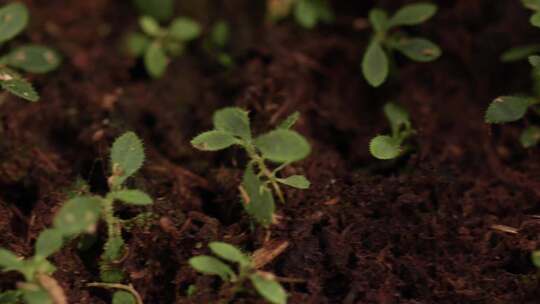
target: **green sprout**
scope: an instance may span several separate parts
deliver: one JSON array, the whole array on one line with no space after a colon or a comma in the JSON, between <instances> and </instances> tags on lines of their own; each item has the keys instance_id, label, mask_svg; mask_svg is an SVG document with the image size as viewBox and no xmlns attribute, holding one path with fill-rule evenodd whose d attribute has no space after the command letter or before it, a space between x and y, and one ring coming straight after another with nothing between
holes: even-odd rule
<instances>
[{"instance_id":1,"label":"green sprout","mask_svg":"<svg viewBox=\"0 0 540 304\"><path fill-rule=\"evenodd\" d=\"M369 152L376 158L383 160L395 159L407 151L407 147L403 145L404 141L414 134L415 130L412 128L409 116L405 109L398 105L393 103L387 103L384 107L384 113L390 124L391 130L391 135L378 135L372 139L369 145Z\"/></svg>"},{"instance_id":2,"label":"green sprout","mask_svg":"<svg viewBox=\"0 0 540 304\"><path fill-rule=\"evenodd\" d=\"M369 20L374 32L374 34L364 54L362 62L362 71L365 78L371 86L377 87L383 84L387 78L390 72L391 60L391 56L394 50L398 51L407 57L418 62L430 62L440 57L442 52L440 48L432 42L424 38L410 37L401 31L393 31L396 27L417 25L423 23L432 17L437 12L437 6L429 3L417 3L403 6L392 17L388 17L388 13L382 9L374 8L369 13Z\"/></svg>"},{"instance_id":3,"label":"green sprout","mask_svg":"<svg viewBox=\"0 0 540 304\"><path fill-rule=\"evenodd\" d=\"M485 115L485 122L491 124L501 124L513 122L523 119L527 113L532 113L537 116L540 116L540 56L534 55L528 57L529 61L533 68L531 74L533 82L533 92L532 96L522 95L503 96L495 98L490 104ZM530 125L520 134L520 142L523 148L530 148L540 144L540 126L536 125Z\"/></svg>"},{"instance_id":4,"label":"green sprout","mask_svg":"<svg viewBox=\"0 0 540 304\"><path fill-rule=\"evenodd\" d=\"M172 57L180 56L183 53L187 43L199 37L201 30L200 25L192 19L185 17L180 17L173 19L170 25L167 28L161 27L157 20L149 16L142 16L139 20L139 24L143 32L135 32L128 35L125 44L127 52L132 56L137 57L142 57L147 71L151 77L158 78L163 75Z\"/></svg>"},{"instance_id":5,"label":"green sprout","mask_svg":"<svg viewBox=\"0 0 540 304\"><path fill-rule=\"evenodd\" d=\"M57 52L47 47L34 44L27 44L15 48L10 51L6 55L0 56L0 86L5 90L19 97L29 101L34 102L39 99L39 95L30 83L15 70L20 70L31 73L40 74L49 72L57 68L60 64L61 60ZM29 21L29 15L28 10L24 4L16 2L0 7L0 43L3 44L13 39L25 29Z\"/></svg>"},{"instance_id":6,"label":"green sprout","mask_svg":"<svg viewBox=\"0 0 540 304\"><path fill-rule=\"evenodd\" d=\"M125 256L127 249L121 232L128 229L134 225L149 219L151 215L147 213L143 213L133 218L125 220L115 216L115 203L119 202L130 205L139 206L144 206L152 204L152 198L143 191L136 189L128 189L125 185L127 179L135 174L141 167L145 158L143 144L134 132L127 132L116 139L111 148L110 165L111 174L108 180L110 191L104 196L92 196L93 200L97 201L100 211L99 216L107 224L107 237L99 263L101 280L105 283L92 283L88 286L115 289L119 289L112 298L126 298L129 291L131 302L121 302L125 303L137 303L139 296L131 286L120 284L126 276L118 267L119 261Z\"/></svg>"},{"instance_id":7,"label":"green sprout","mask_svg":"<svg viewBox=\"0 0 540 304\"><path fill-rule=\"evenodd\" d=\"M279 172L292 163L303 159L309 155L311 149L309 144L303 136L291 129L299 117L298 111L291 115L275 129L253 139L248 112L233 106L216 111L213 117L214 130L205 132L195 137L191 142L195 148L205 151L217 151L236 145L245 150L249 158L244 174L240 190L246 212L264 226L270 225L273 221L275 206L273 194L277 195L281 202L285 201L280 185L285 185L300 189L307 189L311 185L304 175L294 175L286 177L278 177ZM277 165L274 169L266 163L270 162Z\"/></svg>"},{"instance_id":8,"label":"green sprout","mask_svg":"<svg viewBox=\"0 0 540 304\"><path fill-rule=\"evenodd\" d=\"M538 0L521 0L522 4L527 8L533 11L534 12L529 21L533 26L540 27L540 1Z\"/></svg>"},{"instance_id":9,"label":"green sprout","mask_svg":"<svg viewBox=\"0 0 540 304\"><path fill-rule=\"evenodd\" d=\"M204 44L206 51L220 63L224 67L228 68L234 65L234 61L231 55L226 50L229 43L231 30L229 24L224 21L217 21L213 26L207 39L205 39Z\"/></svg>"},{"instance_id":10,"label":"green sprout","mask_svg":"<svg viewBox=\"0 0 540 304\"><path fill-rule=\"evenodd\" d=\"M244 290L246 282L250 281L257 293L267 301L273 304L285 304L287 301L287 295L285 290L277 280L273 274L257 270L253 265L252 259L234 246L223 242L212 242L208 245L211 251L222 260L212 256L202 255L194 257L189 260L189 264L198 272L208 275L218 275L222 280L231 283L232 295ZM236 264L238 267L236 272L226 263L221 260Z\"/></svg>"},{"instance_id":11,"label":"green sprout","mask_svg":"<svg viewBox=\"0 0 540 304\"><path fill-rule=\"evenodd\" d=\"M308 29L312 29L319 23L330 23L334 21L335 17L328 2L325 0L267 0L267 8L269 19L273 21L278 21L288 16L292 13L297 23L303 27Z\"/></svg>"},{"instance_id":12,"label":"green sprout","mask_svg":"<svg viewBox=\"0 0 540 304\"><path fill-rule=\"evenodd\" d=\"M0 249L0 267L5 271L17 271L23 275L25 281L17 283L17 290L9 291L0 293L0 303L20 303L21 298L26 304L43 304L66 303L66 299L61 286L51 277L57 268L46 259L61 249L65 243L80 234L94 232L101 209L100 202L95 198L86 196L72 199L64 204L53 220L53 227L45 230L40 233L35 243L34 255L24 259L5 249Z\"/></svg>"}]
</instances>

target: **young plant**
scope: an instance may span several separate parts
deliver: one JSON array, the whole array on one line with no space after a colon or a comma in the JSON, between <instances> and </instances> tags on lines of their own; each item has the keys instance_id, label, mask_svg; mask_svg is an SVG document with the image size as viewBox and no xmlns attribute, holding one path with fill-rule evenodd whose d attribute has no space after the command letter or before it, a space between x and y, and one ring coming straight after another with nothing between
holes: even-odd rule
<instances>
[{"instance_id":1,"label":"young plant","mask_svg":"<svg viewBox=\"0 0 540 304\"><path fill-rule=\"evenodd\" d=\"M387 103L384 107L384 113L390 124L391 130L391 135L379 135L372 139L369 145L369 150L373 157L383 160L395 159L407 151L407 147L402 144L411 136L416 132L412 127L409 116L405 109L394 103Z\"/></svg>"},{"instance_id":2,"label":"young plant","mask_svg":"<svg viewBox=\"0 0 540 304\"><path fill-rule=\"evenodd\" d=\"M172 57L180 56L183 52L187 43L199 37L201 29L198 23L191 19L186 17L179 17L174 19L167 28L160 26L157 20L149 16L142 16L139 20L139 24L143 32L135 32L128 35L126 41L126 47L127 51L131 56L138 57L143 57L145 67L149 75L155 78L161 77L164 73Z\"/></svg>"},{"instance_id":3,"label":"young plant","mask_svg":"<svg viewBox=\"0 0 540 304\"><path fill-rule=\"evenodd\" d=\"M527 113L532 113L533 115L540 116L540 56L536 55L528 56L529 62L533 66L531 74L533 85L533 94L528 96L520 96L516 95L499 97L492 101L487 110L485 116L485 122L491 124L501 124L513 122L523 119ZM520 134L520 143L525 148L530 148L540 144L540 126L536 125L530 125Z\"/></svg>"},{"instance_id":4,"label":"young plant","mask_svg":"<svg viewBox=\"0 0 540 304\"><path fill-rule=\"evenodd\" d=\"M204 44L205 48L209 54L213 57L224 67L228 68L234 65L233 57L226 51L230 38L230 27L228 23L224 21L217 21L211 29L209 37L205 40Z\"/></svg>"},{"instance_id":5,"label":"young plant","mask_svg":"<svg viewBox=\"0 0 540 304\"><path fill-rule=\"evenodd\" d=\"M388 17L388 13L381 9L372 9L369 13L369 20L374 31L374 34L364 54L362 62L362 71L365 78L371 86L377 87L383 84L389 75L392 55L393 51L397 51L409 58L415 61L422 62L429 62L434 60L441 56L441 49L434 43L424 38L410 37L403 32L396 29L402 26L408 26L417 25L423 23L432 17L437 12L437 6L429 3L417 3L403 6L392 17Z\"/></svg>"},{"instance_id":6,"label":"young plant","mask_svg":"<svg viewBox=\"0 0 540 304\"><path fill-rule=\"evenodd\" d=\"M0 86L5 90L21 98L34 102L39 99L39 95L30 83L15 70L20 70L31 73L39 74L49 72L57 68L60 64L61 60L58 54L53 50L44 46L33 44L26 44L13 49L6 54L0 57ZM0 44L5 44L13 39L25 29L29 20L29 15L28 10L24 4L15 2L0 7Z\"/></svg>"},{"instance_id":7,"label":"young plant","mask_svg":"<svg viewBox=\"0 0 540 304\"><path fill-rule=\"evenodd\" d=\"M139 222L147 220L151 216L147 213L143 213L126 221L115 216L115 203L122 203L137 206L144 206L152 204L151 197L139 189L128 189L125 184L128 178L134 175L142 166L145 156L142 142L134 132L127 132L116 139L111 148L110 165L111 174L108 179L110 191L104 196L91 196L97 203L100 209L99 216L107 224L107 237L99 263L101 280L105 283L93 283L88 286L119 289L113 296L113 299L124 298L130 298L132 301L123 303L132 303L141 302L136 292L131 286L120 284L124 279L124 274L117 266L120 260L125 256L127 249L121 232Z\"/></svg>"},{"instance_id":8,"label":"young plant","mask_svg":"<svg viewBox=\"0 0 540 304\"><path fill-rule=\"evenodd\" d=\"M279 177L279 172L287 166L308 156L311 149L309 144L305 138L291 129L299 117L298 111L291 115L274 130L254 138L251 130L248 112L233 106L216 111L213 117L214 130L205 132L195 137L191 142L195 148L205 151L218 151L236 145L244 149L250 159L244 172L243 181L240 190L245 210L261 224L266 227L272 223L275 209L274 194L278 197L280 201L284 203L284 195L279 185L285 185L300 189L307 189L310 185L309 181L302 175L295 175L287 177ZM270 167L267 161L277 166Z\"/></svg>"},{"instance_id":9,"label":"young plant","mask_svg":"<svg viewBox=\"0 0 540 304\"><path fill-rule=\"evenodd\" d=\"M334 15L329 4L326 0L267 0L267 8L269 19L273 21L278 21L288 16L293 12L296 22L306 29L312 29L319 23L330 23L334 21Z\"/></svg>"},{"instance_id":10,"label":"young plant","mask_svg":"<svg viewBox=\"0 0 540 304\"><path fill-rule=\"evenodd\" d=\"M101 211L100 201L95 198L86 196L72 199L66 202L54 218L53 227L42 231L36 240L34 256L23 259L5 249L0 249L0 267L5 271L17 271L23 275L25 281L17 283L17 290L0 293L0 303L19 303L21 299L28 304L41 304L68 303L61 287L51 276L57 268L46 259L63 247L66 242L80 234L94 231Z\"/></svg>"},{"instance_id":11,"label":"young plant","mask_svg":"<svg viewBox=\"0 0 540 304\"><path fill-rule=\"evenodd\" d=\"M218 275L222 280L231 284L232 295L244 290L247 281L250 281L252 285L260 296L261 296L267 301L273 304L285 304L287 301L287 295L285 290L277 280L273 274L257 270L253 265L251 258L240 250L232 245L221 242L211 242L209 245L210 250L218 257L222 260L212 256L203 255L194 257L189 260L189 264L198 272L208 275ZM238 268L236 272L226 263L221 260L236 264Z\"/></svg>"}]
</instances>

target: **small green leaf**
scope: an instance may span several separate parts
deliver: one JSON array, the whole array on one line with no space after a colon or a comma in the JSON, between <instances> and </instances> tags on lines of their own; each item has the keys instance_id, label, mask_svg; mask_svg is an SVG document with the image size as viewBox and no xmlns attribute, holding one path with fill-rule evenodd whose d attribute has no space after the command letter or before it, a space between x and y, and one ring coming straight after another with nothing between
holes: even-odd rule
<instances>
[{"instance_id":1,"label":"small green leaf","mask_svg":"<svg viewBox=\"0 0 540 304\"><path fill-rule=\"evenodd\" d=\"M389 22L387 13L383 10L375 8L376 9L372 9L369 13L369 20L372 26L376 32L384 32L388 29L389 25Z\"/></svg>"},{"instance_id":2,"label":"small green leaf","mask_svg":"<svg viewBox=\"0 0 540 304\"><path fill-rule=\"evenodd\" d=\"M12 253L12 252L5 249L0 248L0 268L4 268L4 271L18 270L24 267L24 261L19 257Z\"/></svg>"},{"instance_id":3,"label":"small green leaf","mask_svg":"<svg viewBox=\"0 0 540 304\"><path fill-rule=\"evenodd\" d=\"M529 106L529 102L528 99L514 96L503 96L495 99L489 106L486 113L485 118L485 122L493 124L504 123L516 121L523 118Z\"/></svg>"},{"instance_id":4,"label":"small green leaf","mask_svg":"<svg viewBox=\"0 0 540 304\"><path fill-rule=\"evenodd\" d=\"M540 251L538 250L532 252L531 257L533 264L538 268L540 268Z\"/></svg>"},{"instance_id":5,"label":"small green leaf","mask_svg":"<svg viewBox=\"0 0 540 304\"><path fill-rule=\"evenodd\" d=\"M394 103L387 103L384 107L384 111L385 115L390 123L393 136L397 136L399 132L402 127L410 128L411 126L409 115L406 110L402 107Z\"/></svg>"},{"instance_id":6,"label":"small green leaf","mask_svg":"<svg viewBox=\"0 0 540 304\"><path fill-rule=\"evenodd\" d=\"M266 227L272 223L275 210L275 202L271 192L265 187L263 185L259 178L254 173L252 166L248 166L244 173L242 184L242 188L246 194L242 196L244 208L248 214L254 218L257 222Z\"/></svg>"},{"instance_id":7,"label":"small green leaf","mask_svg":"<svg viewBox=\"0 0 540 304\"><path fill-rule=\"evenodd\" d=\"M103 261L110 262L114 262L121 258L123 255L125 248L125 243L121 236L116 236L108 239L104 246L104 250L102 255L101 258Z\"/></svg>"},{"instance_id":8,"label":"small green leaf","mask_svg":"<svg viewBox=\"0 0 540 304\"><path fill-rule=\"evenodd\" d=\"M117 291L113 294L112 303L113 304L136 304L136 301L133 295L130 293L126 291Z\"/></svg>"},{"instance_id":9,"label":"small green leaf","mask_svg":"<svg viewBox=\"0 0 540 304\"><path fill-rule=\"evenodd\" d=\"M238 263L242 265L248 265L251 263L249 258L241 251L232 245L222 242L210 242L209 247L213 253L223 259L228 261Z\"/></svg>"},{"instance_id":10,"label":"small green leaf","mask_svg":"<svg viewBox=\"0 0 540 304\"><path fill-rule=\"evenodd\" d=\"M309 179L308 181L305 176L299 175L295 175L285 178L280 178L276 180L281 183L295 188L302 189L307 189L311 186L310 185Z\"/></svg>"},{"instance_id":11,"label":"small green leaf","mask_svg":"<svg viewBox=\"0 0 540 304\"><path fill-rule=\"evenodd\" d=\"M195 21L189 18L185 17L179 17L174 19L169 28L169 35L175 39L182 41L189 41L195 39L200 36L202 30L199 24Z\"/></svg>"},{"instance_id":12,"label":"small green leaf","mask_svg":"<svg viewBox=\"0 0 540 304\"><path fill-rule=\"evenodd\" d=\"M214 113L213 118L213 122L215 129L219 131L223 131L239 137L245 140L251 139L251 132L248 112L239 108L233 107L229 107L218 110Z\"/></svg>"},{"instance_id":13,"label":"small green leaf","mask_svg":"<svg viewBox=\"0 0 540 304\"><path fill-rule=\"evenodd\" d=\"M216 275L220 276L222 280L227 281L231 281L235 280L236 276L232 269L226 264L214 257L201 255L194 257L189 260L189 264L197 271L204 274L211 275Z\"/></svg>"},{"instance_id":14,"label":"small green leaf","mask_svg":"<svg viewBox=\"0 0 540 304\"><path fill-rule=\"evenodd\" d=\"M380 86L386 79L388 75L389 71L389 63L388 58L385 52L382 47L377 41L373 40L368 47L364 55L362 63L362 71L364 76L367 81L371 86L376 87Z\"/></svg>"},{"instance_id":15,"label":"small green leaf","mask_svg":"<svg viewBox=\"0 0 540 304\"><path fill-rule=\"evenodd\" d=\"M164 51L162 46L158 43L154 41L147 49L144 58L144 63L148 73L151 77L156 78L160 78L164 74L167 67L169 63L169 59Z\"/></svg>"},{"instance_id":16,"label":"small green leaf","mask_svg":"<svg viewBox=\"0 0 540 304\"><path fill-rule=\"evenodd\" d=\"M139 25L143 31L145 33L150 36L156 37L159 36L162 30L158 22L153 18L149 16L143 16L139 18Z\"/></svg>"},{"instance_id":17,"label":"small green leaf","mask_svg":"<svg viewBox=\"0 0 540 304\"><path fill-rule=\"evenodd\" d=\"M540 27L540 12L537 12L530 17L530 22L533 26Z\"/></svg>"},{"instance_id":18,"label":"small green leaf","mask_svg":"<svg viewBox=\"0 0 540 304\"><path fill-rule=\"evenodd\" d=\"M32 102L36 101L40 98L38 94L30 83L26 79L22 78L19 74L8 68L4 67L0 67L0 86L4 89L17 96Z\"/></svg>"},{"instance_id":19,"label":"small green leaf","mask_svg":"<svg viewBox=\"0 0 540 304\"><path fill-rule=\"evenodd\" d=\"M126 132L115 140L111 149L111 167L113 175L115 178L114 185L120 185L124 183L124 181L135 173L141 168L145 158L143 143L134 132Z\"/></svg>"},{"instance_id":20,"label":"small green leaf","mask_svg":"<svg viewBox=\"0 0 540 304\"><path fill-rule=\"evenodd\" d=\"M227 132L223 131L212 130L203 133L195 137L190 143L196 148L203 151L216 151L224 149L229 147L236 143L234 136Z\"/></svg>"},{"instance_id":21,"label":"small green leaf","mask_svg":"<svg viewBox=\"0 0 540 304\"><path fill-rule=\"evenodd\" d=\"M54 229L47 229L42 231L39 236L36 242L35 247L35 255L45 258L60 250L63 245L63 240L62 231L52 228Z\"/></svg>"},{"instance_id":22,"label":"small green leaf","mask_svg":"<svg viewBox=\"0 0 540 304\"><path fill-rule=\"evenodd\" d=\"M12 67L18 68L31 73L46 73L56 69L60 64L61 60L57 52L47 47L39 45L27 45L16 48L7 55L7 64Z\"/></svg>"},{"instance_id":23,"label":"small green leaf","mask_svg":"<svg viewBox=\"0 0 540 304\"><path fill-rule=\"evenodd\" d=\"M210 38L213 44L217 46L217 47L221 49L224 48L227 44L230 38L230 28L227 22L223 21L217 21L219 22L215 23L210 34Z\"/></svg>"},{"instance_id":24,"label":"small green leaf","mask_svg":"<svg viewBox=\"0 0 540 304\"><path fill-rule=\"evenodd\" d=\"M521 0L522 3L526 8L537 11L540 10L540 0Z\"/></svg>"},{"instance_id":25,"label":"small green leaf","mask_svg":"<svg viewBox=\"0 0 540 304\"><path fill-rule=\"evenodd\" d=\"M283 287L274 279L269 279L262 276L258 274L254 274L249 277L252 283L259 294L264 298L271 303L276 304L286 304L287 300L287 294Z\"/></svg>"},{"instance_id":26,"label":"small green leaf","mask_svg":"<svg viewBox=\"0 0 540 304\"><path fill-rule=\"evenodd\" d=\"M29 17L28 11L25 5L21 3L15 2L6 5L0 8L0 44L11 39L20 33L27 25Z\"/></svg>"},{"instance_id":27,"label":"small green leaf","mask_svg":"<svg viewBox=\"0 0 540 304\"><path fill-rule=\"evenodd\" d=\"M37 285L35 286L36 290L32 289L23 290L23 297L25 301L26 304L53 304L53 300L52 300L47 292Z\"/></svg>"},{"instance_id":28,"label":"small green leaf","mask_svg":"<svg viewBox=\"0 0 540 304\"><path fill-rule=\"evenodd\" d=\"M5 291L0 293L0 304L15 304L19 303L19 300L21 296L21 292L18 290L12 290L8 291Z\"/></svg>"},{"instance_id":29,"label":"small green leaf","mask_svg":"<svg viewBox=\"0 0 540 304\"><path fill-rule=\"evenodd\" d=\"M501 55L500 60L503 62L513 62L525 59L534 54L540 52L540 45L536 44L537 45L530 45L515 47L510 49L506 51Z\"/></svg>"},{"instance_id":30,"label":"small green leaf","mask_svg":"<svg viewBox=\"0 0 540 304\"><path fill-rule=\"evenodd\" d=\"M399 9L389 21L391 27L405 25L414 25L422 23L433 17L437 10L437 6L433 4L429 3L416 3L412 4L406 5Z\"/></svg>"},{"instance_id":31,"label":"small green leaf","mask_svg":"<svg viewBox=\"0 0 540 304\"><path fill-rule=\"evenodd\" d=\"M393 159L399 156L402 152L402 150L399 141L390 136L384 135L379 135L372 139L369 145L369 149L371 154L376 158L383 160Z\"/></svg>"},{"instance_id":32,"label":"small green leaf","mask_svg":"<svg viewBox=\"0 0 540 304\"><path fill-rule=\"evenodd\" d=\"M529 63L535 68L540 66L540 56L536 55L531 55L533 56L529 56L528 59Z\"/></svg>"},{"instance_id":33,"label":"small green leaf","mask_svg":"<svg viewBox=\"0 0 540 304\"><path fill-rule=\"evenodd\" d=\"M437 45L426 39L420 38L402 38L396 46L396 49L412 60L422 62L429 62L435 60L441 56L441 49Z\"/></svg>"},{"instance_id":34,"label":"small green leaf","mask_svg":"<svg viewBox=\"0 0 540 304\"><path fill-rule=\"evenodd\" d=\"M130 33L126 38L125 47L128 54L134 57L139 57L143 55L149 46L151 42L149 38L145 35L141 33L135 32L134 33Z\"/></svg>"},{"instance_id":35,"label":"small green leaf","mask_svg":"<svg viewBox=\"0 0 540 304\"><path fill-rule=\"evenodd\" d=\"M540 127L536 126L530 126L523 131L520 137L520 141L523 147L526 148L530 148L539 144L540 142Z\"/></svg>"},{"instance_id":36,"label":"small green leaf","mask_svg":"<svg viewBox=\"0 0 540 304\"><path fill-rule=\"evenodd\" d=\"M96 197L82 196L71 199L65 203L56 215L54 219L54 225L55 229L61 232L64 237L69 237L92 230L95 226L100 216L101 210L101 199Z\"/></svg>"},{"instance_id":37,"label":"small green leaf","mask_svg":"<svg viewBox=\"0 0 540 304\"><path fill-rule=\"evenodd\" d=\"M311 150L310 146L305 138L295 131L282 129L278 129L260 136L254 140L254 144L261 152L265 158L278 163L288 163L300 160L308 156Z\"/></svg>"},{"instance_id":38,"label":"small green leaf","mask_svg":"<svg viewBox=\"0 0 540 304\"><path fill-rule=\"evenodd\" d=\"M152 204L153 200L149 195L139 190L120 190L118 191L110 192L109 195L112 199L122 201L122 202L134 205L147 205Z\"/></svg>"},{"instance_id":39,"label":"small green leaf","mask_svg":"<svg viewBox=\"0 0 540 304\"><path fill-rule=\"evenodd\" d=\"M299 24L306 28L310 29L314 27L317 23L318 16L316 7L312 1L308 0L299 0L295 7L294 11L295 17Z\"/></svg>"},{"instance_id":40,"label":"small green leaf","mask_svg":"<svg viewBox=\"0 0 540 304\"><path fill-rule=\"evenodd\" d=\"M296 111L290 115L283 121L279 124L277 128L280 129L290 129L295 125L298 120L300 116L300 112Z\"/></svg>"},{"instance_id":41,"label":"small green leaf","mask_svg":"<svg viewBox=\"0 0 540 304\"><path fill-rule=\"evenodd\" d=\"M159 21L165 21L169 19L173 16L174 12L174 0L133 0L134 4L139 11L141 15L147 15L152 17Z\"/></svg>"}]
</instances>

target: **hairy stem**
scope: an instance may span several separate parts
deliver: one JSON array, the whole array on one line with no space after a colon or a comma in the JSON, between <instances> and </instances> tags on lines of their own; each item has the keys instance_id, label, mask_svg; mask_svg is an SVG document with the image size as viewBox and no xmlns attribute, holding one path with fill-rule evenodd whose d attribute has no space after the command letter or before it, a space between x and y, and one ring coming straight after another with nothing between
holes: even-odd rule
<instances>
[{"instance_id":1,"label":"hairy stem","mask_svg":"<svg viewBox=\"0 0 540 304\"><path fill-rule=\"evenodd\" d=\"M244 143L243 145L248 154L251 160L256 164L259 169L260 174L266 177L272 186L274 191L278 197L283 204L285 202L283 193L280 188L275 176L276 171L272 171L266 166L264 158L257 153L255 147L250 143Z\"/></svg>"}]
</instances>

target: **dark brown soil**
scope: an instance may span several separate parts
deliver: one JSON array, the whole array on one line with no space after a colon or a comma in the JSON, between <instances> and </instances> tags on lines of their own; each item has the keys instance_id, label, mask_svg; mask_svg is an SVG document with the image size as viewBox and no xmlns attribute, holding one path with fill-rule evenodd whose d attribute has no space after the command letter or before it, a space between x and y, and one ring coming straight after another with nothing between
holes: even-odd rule
<instances>
[{"instance_id":1,"label":"dark brown soil","mask_svg":"<svg viewBox=\"0 0 540 304\"><path fill-rule=\"evenodd\" d=\"M48 226L77 176L89 181L93 192L104 192L108 150L113 139L126 130L134 130L145 140L148 158L143 172L133 181L157 199L150 209L160 217L147 229L138 229L126 236L130 251L122 266L146 303L214 303L227 292L216 278L199 276L186 264L190 256L206 252L207 241L222 240L236 244L249 251L287 241L288 247L263 268L293 283L284 283L290 294L290 303L540 303L539 273L530 260L530 252L539 247L540 221L534 216L540 213L540 156L538 148L524 151L516 140L523 123L491 128L483 123L483 110L496 95L528 89L529 69L526 63L503 64L497 59L502 51L512 46L536 42L540 36L527 24L529 13L515 0L440 0L440 11L431 22L410 31L438 41L445 53L441 59L431 64L417 64L398 58L399 72L382 90L370 89L361 76L360 59L370 33L352 27L377 1L333 1L338 17L336 24L305 32L291 21L272 26L264 23L260 1L242 0L179 0L178 13L196 17L208 27L215 19L227 18L235 28L232 51L238 63L232 70L223 70L195 43L186 55L174 61L162 80L148 80L140 63L123 56L117 48L123 34L136 27L136 13L127 1L97 0L88 1L28 0L33 19L24 41L44 42L61 50L65 61L59 72L34 78L43 98L38 104L27 104L10 96L1 106L0 183L0 246L30 256L37 233ZM279 206L280 221L269 233L252 225L240 206L237 190L244 160L241 152L201 153L191 148L188 139L210 126L211 112L228 104L249 108L257 130L264 130L295 110L303 113L297 129L313 143L313 155L290 170L305 173L313 183L309 191L287 190L287 204ZM396 100L409 110L418 132L416 152L401 160L387 163L374 160L367 152L368 139L387 128L380 107L388 100ZM73 243L52 258L59 269L55 275L73 303L110 303L109 293L85 286L99 278L95 260L99 253L99 243L82 254ZM0 288L12 288L19 277L11 273L0 275ZM233 303L261 303L254 295L240 294ZM378 5L392 10L409 1L381 0ZM185 295L188 286L195 283L198 292L190 299ZM494 224L515 228L515 232L506 232Z\"/></svg>"}]
</instances>

